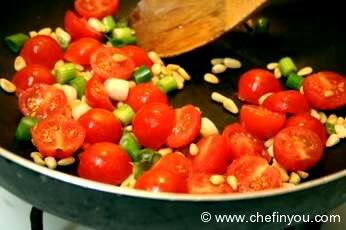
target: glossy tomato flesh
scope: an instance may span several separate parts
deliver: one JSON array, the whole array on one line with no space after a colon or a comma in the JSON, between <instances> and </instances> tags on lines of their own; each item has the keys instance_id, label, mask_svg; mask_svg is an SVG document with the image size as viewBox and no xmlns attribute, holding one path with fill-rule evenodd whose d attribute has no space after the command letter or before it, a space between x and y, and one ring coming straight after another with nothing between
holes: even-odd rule
<instances>
[{"instance_id":1,"label":"glossy tomato flesh","mask_svg":"<svg viewBox=\"0 0 346 230\"><path fill-rule=\"evenodd\" d=\"M144 49L137 46L132 45L128 45L121 48L122 51L132 58L135 63L136 67L138 67L144 65L149 68L151 68L152 64L153 64L149 57L148 58L148 54Z\"/></svg>"},{"instance_id":2,"label":"glossy tomato flesh","mask_svg":"<svg viewBox=\"0 0 346 230\"><path fill-rule=\"evenodd\" d=\"M192 163L191 165L191 160L184 156L183 154L179 153L169 153L161 158L153 167L152 169L166 170L180 175L185 178L186 178L190 175L191 169Z\"/></svg>"},{"instance_id":3,"label":"glossy tomato flesh","mask_svg":"<svg viewBox=\"0 0 346 230\"><path fill-rule=\"evenodd\" d=\"M79 15L83 16L84 17L89 18L91 17L101 19L106 16L113 15L117 10L119 6L119 0L75 0L74 6Z\"/></svg>"},{"instance_id":4,"label":"glossy tomato flesh","mask_svg":"<svg viewBox=\"0 0 346 230\"><path fill-rule=\"evenodd\" d=\"M88 104L92 107L97 108L101 108L109 110L113 110L113 106L112 102L107 93L105 87L104 87L102 78L101 78L97 76L93 76L89 81L87 81L85 93L86 100Z\"/></svg>"},{"instance_id":5,"label":"glossy tomato flesh","mask_svg":"<svg viewBox=\"0 0 346 230\"><path fill-rule=\"evenodd\" d=\"M87 66L90 65L90 58L93 52L97 49L102 46L102 43L101 43L97 40L93 38L81 38L71 43L67 49L64 55L64 59L68 61L73 63Z\"/></svg>"}]
</instances>

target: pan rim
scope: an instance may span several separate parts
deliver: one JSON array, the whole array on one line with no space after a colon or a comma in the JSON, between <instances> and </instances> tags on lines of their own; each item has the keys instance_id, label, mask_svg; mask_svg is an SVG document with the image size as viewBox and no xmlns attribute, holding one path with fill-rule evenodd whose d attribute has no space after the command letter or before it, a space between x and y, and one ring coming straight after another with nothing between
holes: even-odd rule
<instances>
[{"instance_id":1,"label":"pan rim","mask_svg":"<svg viewBox=\"0 0 346 230\"><path fill-rule=\"evenodd\" d=\"M155 200L161 200L183 202L205 202L228 201L233 201L248 200L269 197L289 194L295 192L306 190L346 177L346 169L340 171L320 178L311 180L290 188L282 188L256 192L244 193L205 195L186 194L164 193L157 193L115 186L89 180L65 173L40 166L31 161L3 148L0 145L0 156L23 167L56 180L78 186L87 189L114 194L115 195L125 196L133 198L139 198Z\"/></svg>"}]
</instances>

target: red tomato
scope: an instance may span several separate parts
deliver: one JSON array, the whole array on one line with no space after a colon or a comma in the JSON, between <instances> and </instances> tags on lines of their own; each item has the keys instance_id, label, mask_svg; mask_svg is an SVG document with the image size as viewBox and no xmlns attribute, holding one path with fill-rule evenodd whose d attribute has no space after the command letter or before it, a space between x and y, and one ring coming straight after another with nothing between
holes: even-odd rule
<instances>
[{"instance_id":1,"label":"red tomato","mask_svg":"<svg viewBox=\"0 0 346 230\"><path fill-rule=\"evenodd\" d=\"M304 95L297 91L293 90L287 90L289 91L284 91L275 93L264 100L263 106L275 112L294 113L301 113L310 111L310 107Z\"/></svg>"},{"instance_id":2,"label":"red tomato","mask_svg":"<svg viewBox=\"0 0 346 230\"><path fill-rule=\"evenodd\" d=\"M189 176L191 169L191 163L190 159L186 158L183 154L179 153L171 153L162 157L152 168L153 169L158 169L162 171L170 171L178 174L185 178Z\"/></svg>"},{"instance_id":3,"label":"red tomato","mask_svg":"<svg viewBox=\"0 0 346 230\"><path fill-rule=\"evenodd\" d=\"M67 107L67 100L66 96L62 90L58 89L53 86L44 84L35 84L33 87L29 88L22 92L19 96L19 100L18 101L20 110L25 116L29 116L36 117L40 119L46 118L50 115L55 114L64 114Z\"/></svg>"},{"instance_id":4,"label":"red tomato","mask_svg":"<svg viewBox=\"0 0 346 230\"><path fill-rule=\"evenodd\" d=\"M167 139L167 145L172 148L180 148L192 143L200 133L201 125L201 112L192 105L187 105L179 109L176 109L176 123L170 135Z\"/></svg>"},{"instance_id":5,"label":"red tomato","mask_svg":"<svg viewBox=\"0 0 346 230\"><path fill-rule=\"evenodd\" d=\"M117 145L113 143L104 142L100 142L92 145L85 151L81 153L79 157L78 174L80 177L100 182L116 185L120 184L131 174L132 170L131 160L127 153L121 148Z\"/></svg>"},{"instance_id":6,"label":"red tomato","mask_svg":"<svg viewBox=\"0 0 346 230\"><path fill-rule=\"evenodd\" d=\"M32 139L33 143L37 148L40 153L44 156L51 156L57 158L64 158L68 157L72 155L82 146L85 136L85 131L81 125L76 121L71 118L68 118L62 115L57 114L49 117L39 122L32 130Z\"/></svg>"},{"instance_id":7,"label":"red tomato","mask_svg":"<svg viewBox=\"0 0 346 230\"><path fill-rule=\"evenodd\" d=\"M91 144L99 142L109 142L118 143L122 134L122 128L121 124L115 116L110 111L103 109L91 109L86 113L79 118L79 121L86 131L86 135L85 142L91 143Z\"/></svg>"},{"instance_id":8,"label":"red tomato","mask_svg":"<svg viewBox=\"0 0 346 230\"><path fill-rule=\"evenodd\" d=\"M344 107L346 104L346 78L338 73L325 71L324 72L320 72L309 76L305 79L303 84L304 94L311 106L320 109L330 110Z\"/></svg>"},{"instance_id":9,"label":"red tomato","mask_svg":"<svg viewBox=\"0 0 346 230\"><path fill-rule=\"evenodd\" d=\"M303 113L305 114L298 114L291 117L287 119L285 126L285 127L298 126L304 127L316 133L320 138L322 142L322 143L326 143L327 137L327 133L326 129L322 123L317 119L313 117L309 114L307 113Z\"/></svg>"},{"instance_id":10,"label":"red tomato","mask_svg":"<svg viewBox=\"0 0 346 230\"><path fill-rule=\"evenodd\" d=\"M90 58L92 53L98 48L102 46L102 43L101 43L97 40L93 38L81 38L70 44L64 55L64 59L70 62L71 62L82 65L90 65Z\"/></svg>"},{"instance_id":11,"label":"red tomato","mask_svg":"<svg viewBox=\"0 0 346 230\"><path fill-rule=\"evenodd\" d=\"M95 18L101 19L106 16L111 15L112 15L117 11L119 4L119 0L76 0L74 3L75 8L78 13L82 16L86 18L94 17Z\"/></svg>"},{"instance_id":12,"label":"red tomato","mask_svg":"<svg viewBox=\"0 0 346 230\"><path fill-rule=\"evenodd\" d=\"M92 27L90 27L86 19L78 17L73 11L68 10L65 15L64 20L64 26L66 31L71 35L72 39L72 40L76 40L80 38L87 37L94 38L98 40L102 40L103 38L103 34L94 30Z\"/></svg>"},{"instance_id":13,"label":"red tomato","mask_svg":"<svg viewBox=\"0 0 346 230\"><path fill-rule=\"evenodd\" d=\"M161 103L150 103L140 109L136 114L132 122L133 128L134 135L138 138L140 145L141 143L144 147L156 149L160 148L166 141L171 132L175 122L175 114L173 108L165 104Z\"/></svg>"},{"instance_id":14,"label":"red tomato","mask_svg":"<svg viewBox=\"0 0 346 230\"><path fill-rule=\"evenodd\" d=\"M258 99L263 95L270 92L277 92L283 90L280 81L270 72L266 70L260 69L253 69L244 73L240 78L238 84L238 97L242 100L254 104L258 104Z\"/></svg>"},{"instance_id":15,"label":"red tomato","mask_svg":"<svg viewBox=\"0 0 346 230\"><path fill-rule=\"evenodd\" d=\"M163 192L182 193L186 193L187 191L187 184L186 179L180 176L179 174L164 170L149 170L141 175L137 180L135 186L136 189L138 189L155 192Z\"/></svg>"},{"instance_id":16,"label":"red tomato","mask_svg":"<svg viewBox=\"0 0 346 230\"><path fill-rule=\"evenodd\" d=\"M135 62L129 57L121 49L110 47L102 47L95 50L91 56L91 64L92 68L96 74L104 78L113 78L130 79L131 75L135 68ZM128 58L125 60L120 62L114 59L114 55L122 55Z\"/></svg>"},{"instance_id":17,"label":"red tomato","mask_svg":"<svg viewBox=\"0 0 346 230\"><path fill-rule=\"evenodd\" d=\"M198 155L194 158L192 162L193 172L198 172L210 174L223 174L226 170L228 164L227 153L227 142L223 135L215 135L213 136L203 137L197 144L199 151Z\"/></svg>"},{"instance_id":18,"label":"red tomato","mask_svg":"<svg viewBox=\"0 0 346 230\"><path fill-rule=\"evenodd\" d=\"M167 104L169 103L167 95L161 91L158 87L151 83L141 83L143 84L139 84L134 87L130 88L126 103L130 105L134 110L135 111L137 111L145 105L151 103L157 102Z\"/></svg>"},{"instance_id":19,"label":"red tomato","mask_svg":"<svg viewBox=\"0 0 346 230\"><path fill-rule=\"evenodd\" d=\"M112 102L107 93L102 82L101 78L97 76L93 76L89 81L87 81L85 93L86 100L88 104L92 107L99 108L103 108L109 110L113 110L113 106Z\"/></svg>"},{"instance_id":20,"label":"red tomato","mask_svg":"<svg viewBox=\"0 0 346 230\"><path fill-rule=\"evenodd\" d=\"M240 115L240 119L241 123L246 129L249 132L256 137L263 139L267 139L272 137L282 128L284 124L286 119L285 114L281 113L273 112L263 107L251 105L245 105L241 107Z\"/></svg>"},{"instance_id":21,"label":"red tomato","mask_svg":"<svg viewBox=\"0 0 346 230\"><path fill-rule=\"evenodd\" d=\"M263 158L256 156L251 156L247 155L233 161L227 170L227 176L235 176L237 179L239 192L246 192L257 191L281 187L282 184L281 177L279 170L275 167L269 165L267 161Z\"/></svg>"},{"instance_id":22,"label":"red tomato","mask_svg":"<svg viewBox=\"0 0 346 230\"><path fill-rule=\"evenodd\" d=\"M151 68L152 64L153 64L149 57L148 58L148 53L143 49L137 46L132 45L128 45L128 46L123 47L120 49L128 55L128 56L132 58L135 63L136 67L144 65L148 67L149 68Z\"/></svg>"},{"instance_id":23,"label":"red tomato","mask_svg":"<svg viewBox=\"0 0 346 230\"><path fill-rule=\"evenodd\" d=\"M16 90L17 94L22 92L24 90L31 87L35 84L42 83L48 84L52 84L55 82L55 78L47 67L41 65L33 64L34 65L29 65L24 68L16 73L13 78L12 81L16 86Z\"/></svg>"},{"instance_id":24,"label":"red tomato","mask_svg":"<svg viewBox=\"0 0 346 230\"><path fill-rule=\"evenodd\" d=\"M282 130L277 134L274 140L274 155L279 164L286 169L291 171L306 170L310 168L316 164L320 160L322 156L324 146L321 141L318 135L314 132L309 129L304 127L295 126L293 127L289 127Z\"/></svg>"},{"instance_id":25,"label":"red tomato","mask_svg":"<svg viewBox=\"0 0 346 230\"><path fill-rule=\"evenodd\" d=\"M245 128L238 123L234 123L225 127L222 135L226 137L228 148L228 159L233 160L237 159L245 155L250 155L265 156L266 152L265 150L263 141L260 140L254 137L249 133L245 129Z\"/></svg>"},{"instance_id":26,"label":"red tomato","mask_svg":"<svg viewBox=\"0 0 346 230\"><path fill-rule=\"evenodd\" d=\"M25 42L23 47L21 50L20 54L24 59L27 65L33 64L37 64L45 66L50 69L52 69L57 61L63 59L63 54L62 50L60 46L54 39L49 36L45 35L38 35Z\"/></svg>"},{"instance_id":27,"label":"red tomato","mask_svg":"<svg viewBox=\"0 0 346 230\"><path fill-rule=\"evenodd\" d=\"M195 194L220 194L231 193L233 192L232 188L228 185L225 177L225 182L218 185L215 185L210 182L210 177L213 175L207 174L199 173L195 173L189 177L187 182L188 192L188 193Z\"/></svg>"}]
</instances>

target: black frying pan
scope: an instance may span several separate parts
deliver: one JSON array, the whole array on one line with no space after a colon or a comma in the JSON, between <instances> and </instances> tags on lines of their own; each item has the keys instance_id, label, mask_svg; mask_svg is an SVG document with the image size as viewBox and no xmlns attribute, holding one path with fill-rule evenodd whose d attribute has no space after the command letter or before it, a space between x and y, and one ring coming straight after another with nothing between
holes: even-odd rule
<instances>
[{"instance_id":1,"label":"black frying pan","mask_svg":"<svg viewBox=\"0 0 346 230\"><path fill-rule=\"evenodd\" d=\"M0 92L0 185L12 193L43 210L70 220L100 229L218 229L251 228L266 229L270 227L283 228L286 223L259 223L253 224L217 223L213 220L209 223L203 223L199 216L204 210L214 214L250 214L272 215L273 211L282 214L322 214L346 201L346 141L332 148L327 150L321 162L310 171L311 175L310 181L291 189L283 189L246 194L201 196L166 194L156 194L110 186L81 179L69 174L74 174L75 168L66 168L64 173L53 171L36 165L29 160L32 147L14 142L14 131L20 117L15 96ZM210 117L221 128L226 124L234 121L238 118L231 115L209 100L210 94L214 89L235 98L238 77L245 70L254 67L264 67L267 63L287 55L293 57L299 67L310 65L316 70L334 70L346 75L346 31L344 30L342 1L333 0L327 1L290 1L275 1L261 13L271 18L272 26L270 35L256 36L250 34L235 32L226 35L214 43L190 53L167 61L180 64L192 74L193 79L182 92L171 95L171 101L176 107L190 102L200 107L206 117ZM72 6L72 0L68 1L25 1L13 0L3 2L0 11L0 38L16 32L27 32L47 26L54 27L62 25L64 12ZM209 59L220 56L233 56L244 62L241 70L228 71L222 78L222 84L212 87L202 80L203 73L209 71ZM14 56L0 42L0 77L12 78ZM135 1L122 0L121 14L125 16ZM345 110L337 113L345 115Z\"/></svg>"}]
</instances>

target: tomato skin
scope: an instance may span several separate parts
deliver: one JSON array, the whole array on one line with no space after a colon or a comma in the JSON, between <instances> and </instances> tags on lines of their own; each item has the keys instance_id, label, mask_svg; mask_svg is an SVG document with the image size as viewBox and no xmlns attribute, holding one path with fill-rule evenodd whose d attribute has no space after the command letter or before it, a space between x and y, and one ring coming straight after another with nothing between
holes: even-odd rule
<instances>
[{"instance_id":1,"label":"tomato skin","mask_svg":"<svg viewBox=\"0 0 346 230\"><path fill-rule=\"evenodd\" d=\"M118 78L126 80L130 78L132 73L135 68L135 62L129 57L119 48L107 47L100 47L93 52L90 59L92 69L96 74L105 79L110 78ZM127 59L121 62L115 61L113 57L115 55L121 55L127 57Z\"/></svg>"},{"instance_id":2,"label":"tomato skin","mask_svg":"<svg viewBox=\"0 0 346 230\"><path fill-rule=\"evenodd\" d=\"M17 94L21 93L22 91L27 89L31 87L35 84L42 83L47 84L51 84L55 83L55 78L47 67L41 65L33 64L27 66L21 70L19 71L13 76L12 83L16 85L16 90Z\"/></svg>"},{"instance_id":3,"label":"tomato skin","mask_svg":"<svg viewBox=\"0 0 346 230\"><path fill-rule=\"evenodd\" d=\"M62 115L55 114L39 122L32 130L32 139L34 144L37 148L40 153L44 156L51 156L59 159L68 157L72 155L82 146L85 136L85 131L81 125L76 121L71 118L68 118Z\"/></svg>"},{"instance_id":4,"label":"tomato skin","mask_svg":"<svg viewBox=\"0 0 346 230\"><path fill-rule=\"evenodd\" d=\"M266 98L264 102L263 101L263 106L275 112L294 113L302 113L310 111L310 107L304 95L297 91L293 90L286 90L288 91L283 91L275 93Z\"/></svg>"},{"instance_id":5,"label":"tomato skin","mask_svg":"<svg viewBox=\"0 0 346 230\"><path fill-rule=\"evenodd\" d=\"M58 89L53 86L44 84L36 84L32 87L27 89L20 94L18 101L20 110L25 116L29 116L36 117L39 119L44 119L51 115L56 114L64 114L67 107L67 99L65 94L62 90Z\"/></svg>"},{"instance_id":6,"label":"tomato skin","mask_svg":"<svg viewBox=\"0 0 346 230\"><path fill-rule=\"evenodd\" d=\"M283 90L280 81L270 72L266 70L260 69L253 69L244 73L240 78L238 84L238 96L240 100L254 104L258 104L258 99L263 95L270 92L277 92Z\"/></svg>"},{"instance_id":7,"label":"tomato skin","mask_svg":"<svg viewBox=\"0 0 346 230\"><path fill-rule=\"evenodd\" d=\"M21 50L20 54L24 59L27 65L36 64L42 65L48 67L46 68L52 69L57 61L63 59L63 54L62 50L60 46L54 39L49 36L45 35L38 35L31 38L25 42Z\"/></svg>"},{"instance_id":8,"label":"tomato skin","mask_svg":"<svg viewBox=\"0 0 346 230\"><path fill-rule=\"evenodd\" d=\"M329 71L322 71L309 76L304 79L303 86L304 94L307 99L312 107L319 109L330 110L341 108L346 105L346 78L343 76L337 73Z\"/></svg>"},{"instance_id":9,"label":"tomato skin","mask_svg":"<svg viewBox=\"0 0 346 230\"><path fill-rule=\"evenodd\" d=\"M92 180L109 184L118 185L121 183L131 174L132 170L131 160L127 153L121 148L117 145L113 143L105 142L100 142L90 146L87 150L80 154L79 158L78 173L80 177Z\"/></svg>"},{"instance_id":10,"label":"tomato skin","mask_svg":"<svg viewBox=\"0 0 346 230\"><path fill-rule=\"evenodd\" d=\"M180 109L176 109L176 123L170 135L167 139L167 145L172 148L180 148L192 143L200 133L201 125L201 112L192 105L186 105Z\"/></svg>"},{"instance_id":11,"label":"tomato skin","mask_svg":"<svg viewBox=\"0 0 346 230\"><path fill-rule=\"evenodd\" d=\"M197 144L199 151L198 155L192 160L192 166L193 172L198 172L210 174L223 174L226 170L228 164L227 153L227 142L224 136L220 135L212 135L214 136L203 137Z\"/></svg>"},{"instance_id":12,"label":"tomato skin","mask_svg":"<svg viewBox=\"0 0 346 230\"><path fill-rule=\"evenodd\" d=\"M132 123L133 127L133 132L138 139L139 143L148 148L158 149L165 143L167 138L170 134L174 126L175 120L175 114L173 108L165 104L161 103L150 103L141 108L136 114L134 118Z\"/></svg>"},{"instance_id":13,"label":"tomato skin","mask_svg":"<svg viewBox=\"0 0 346 230\"><path fill-rule=\"evenodd\" d=\"M149 170L141 175L137 180L135 186L136 189L144 190L154 192L163 192L182 193L186 193L187 191L187 183L186 179L180 176L179 174L164 170Z\"/></svg>"},{"instance_id":14,"label":"tomato skin","mask_svg":"<svg viewBox=\"0 0 346 230\"><path fill-rule=\"evenodd\" d=\"M188 193L193 194L221 194L232 193L233 189L228 185L225 177L225 182L220 184L221 185L215 185L210 182L210 177L212 176L211 174L195 173L189 177L187 181Z\"/></svg>"},{"instance_id":15,"label":"tomato skin","mask_svg":"<svg viewBox=\"0 0 346 230\"><path fill-rule=\"evenodd\" d=\"M64 21L64 26L66 31L71 35L72 39L72 40L76 40L80 38L87 37L93 38L97 40L102 41L103 37L103 34L94 30L94 29L89 26L87 21L85 18L81 18L76 15L73 11L68 10L65 14Z\"/></svg>"},{"instance_id":16,"label":"tomato skin","mask_svg":"<svg viewBox=\"0 0 346 230\"><path fill-rule=\"evenodd\" d=\"M127 54L127 56L131 57L134 61L137 68L138 67L144 65L150 68L153 64L149 57L148 58L148 53L143 49L137 46L132 45L128 45L121 48L121 50Z\"/></svg>"},{"instance_id":17,"label":"tomato skin","mask_svg":"<svg viewBox=\"0 0 346 230\"><path fill-rule=\"evenodd\" d=\"M113 110L113 106L112 102L107 93L105 88L104 87L103 82L101 78L95 75L88 81L87 82L86 86L85 95L87 103L88 104L92 107L97 108L101 108L109 110Z\"/></svg>"},{"instance_id":18,"label":"tomato skin","mask_svg":"<svg viewBox=\"0 0 346 230\"><path fill-rule=\"evenodd\" d=\"M167 170L165 171L170 171L178 174L184 178L187 178L190 174L192 165L191 160L184 156L183 154L179 153L169 153L161 158L152 168L153 170L157 169L162 171Z\"/></svg>"},{"instance_id":19,"label":"tomato skin","mask_svg":"<svg viewBox=\"0 0 346 230\"><path fill-rule=\"evenodd\" d=\"M294 127L289 127L282 130L275 136L274 141L274 154L275 158L279 164L287 170L291 171L306 170L314 166L321 159L323 152L324 146L321 141L318 135L314 132L307 128L298 126L292 126Z\"/></svg>"},{"instance_id":20,"label":"tomato skin","mask_svg":"<svg viewBox=\"0 0 346 230\"><path fill-rule=\"evenodd\" d=\"M286 119L285 114L281 113L273 112L263 107L252 105L245 105L241 107L240 115L240 119L241 123L246 129L249 132L256 137L263 139L267 139L273 137L276 133L280 131L284 124Z\"/></svg>"},{"instance_id":21,"label":"tomato skin","mask_svg":"<svg viewBox=\"0 0 346 230\"><path fill-rule=\"evenodd\" d=\"M285 127L298 126L304 127L309 129L316 133L319 137L322 142L322 143L326 143L327 137L328 136L327 133L326 129L322 123L317 119L313 117L308 113L304 113L302 114L297 114L287 119L285 126Z\"/></svg>"},{"instance_id":22,"label":"tomato skin","mask_svg":"<svg viewBox=\"0 0 346 230\"><path fill-rule=\"evenodd\" d=\"M94 17L95 18L101 19L106 16L111 15L113 15L117 10L119 6L119 0L77 0L74 2L74 6L79 15L80 15L86 18Z\"/></svg>"},{"instance_id":23,"label":"tomato skin","mask_svg":"<svg viewBox=\"0 0 346 230\"><path fill-rule=\"evenodd\" d=\"M263 158L256 156L251 156L247 155L233 161L227 170L227 176L236 176L238 183L238 192L246 192L259 191L268 189L277 188L282 186L281 176L279 170L275 167L269 165L267 161Z\"/></svg>"},{"instance_id":24,"label":"tomato skin","mask_svg":"<svg viewBox=\"0 0 346 230\"><path fill-rule=\"evenodd\" d=\"M71 43L67 49L64 55L64 59L70 62L72 62L76 64L85 65L85 66L90 65L90 58L93 52L98 48L102 46L102 43L101 43L97 40L93 38L89 38L85 37L87 38L81 38Z\"/></svg>"},{"instance_id":25,"label":"tomato skin","mask_svg":"<svg viewBox=\"0 0 346 230\"><path fill-rule=\"evenodd\" d=\"M96 108L90 110L86 113L81 116L78 121L83 126L86 131L86 135L85 142L93 144L99 142L107 142L118 143L121 137L122 133L122 128L121 124L115 116L109 111L104 109L100 109Z\"/></svg>"},{"instance_id":26,"label":"tomato skin","mask_svg":"<svg viewBox=\"0 0 346 230\"><path fill-rule=\"evenodd\" d=\"M228 159L231 161L240 158L245 155L250 155L265 156L266 154L264 145L263 141L260 140L254 137L249 133L247 132L245 128L238 123L234 123L225 127L222 135L226 138L227 142L228 150Z\"/></svg>"},{"instance_id":27,"label":"tomato skin","mask_svg":"<svg viewBox=\"0 0 346 230\"><path fill-rule=\"evenodd\" d=\"M168 98L166 94L161 91L158 87L151 83L142 83L130 88L128 96L126 103L130 105L134 110L134 111L138 111L141 108L147 104L156 102L159 103L169 104Z\"/></svg>"}]
</instances>

